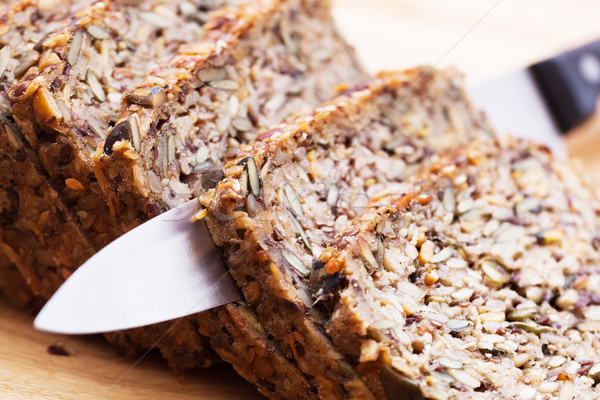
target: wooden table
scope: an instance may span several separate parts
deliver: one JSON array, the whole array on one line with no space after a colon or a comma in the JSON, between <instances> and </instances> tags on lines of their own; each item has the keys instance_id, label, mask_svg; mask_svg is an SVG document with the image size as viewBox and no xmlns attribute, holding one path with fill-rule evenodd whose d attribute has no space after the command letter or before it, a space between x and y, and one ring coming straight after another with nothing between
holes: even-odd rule
<instances>
[{"instance_id":1,"label":"wooden table","mask_svg":"<svg viewBox=\"0 0 600 400\"><path fill-rule=\"evenodd\" d=\"M600 4L592 0L575 0L568 2L537 0L522 1L514 0L460 0L450 1L428 0L335 0L337 17L342 31L356 47L370 70L402 68L418 64L455 65L464 70L473 83L506 72L573 46L600 38ZM61 337L34 331L31 326L33 317L13 310L0 298L0 398L5 399L185 399L260 399L258 393L225 365L181 377L173 376L155 353L131 368L136 360L121 357L99 337ZM572 154L583 157L587 171L600 182L600 159L597 155L600 146L600 115L584 129L569 137L568 144ZM75 355L64 357L47 354L47 347L61 340L78 351Z\"/></svg>"}]
</instances>

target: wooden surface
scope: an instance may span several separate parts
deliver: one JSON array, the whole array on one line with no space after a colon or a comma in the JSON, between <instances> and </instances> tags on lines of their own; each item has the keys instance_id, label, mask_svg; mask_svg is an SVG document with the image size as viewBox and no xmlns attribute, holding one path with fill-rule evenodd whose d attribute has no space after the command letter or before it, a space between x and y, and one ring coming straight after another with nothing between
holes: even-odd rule
<instances>
[{"instance_id":1,"label":"wooden surface","mask_svg":"<svg viewBox=\"0 0 600 400\"><path fill-rule=\"evenodd\" d=\"M357 48L370 71L408 67L418 64L455 65L465 71L472 83L506 72L573 46L600 38L600 3L590 0L557 1L545 0L518 1L463 0L457 1L421 0L335 0L337 17L342 31ZM134 366L135 359L121 357L99 337L61 337L34 331L31 326L32 317L12 309L0 298L0 399L7 399L197 399L261 399L256 391L242 380L228 367L222 366L188 375L183 379L171 374L155 353ZM600 114L584 129L569 137L568 144L572 154L583 157L588 173L600 181ZM78 351L75 355L64 357L47 354L47 347L61 340Z\"/></svg>"}]
</instances>

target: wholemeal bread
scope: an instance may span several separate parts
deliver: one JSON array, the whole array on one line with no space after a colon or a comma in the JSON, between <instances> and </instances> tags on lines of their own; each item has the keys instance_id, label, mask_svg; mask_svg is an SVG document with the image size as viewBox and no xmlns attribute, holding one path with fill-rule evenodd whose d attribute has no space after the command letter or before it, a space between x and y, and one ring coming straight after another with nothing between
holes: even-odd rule
<instances>
[{"instance_id":1,"label":"wholemeal bread","mask_svg":"<svg viewBox=\"0 0 600 400\"><path fill-rule=\"evenodd\" d=\"M38 61L40 41L53 30L66 23L70 16L92 2L83 0L71 1L20 0L3 9L0 21L0 169L0 247L3 271L0 286L10 301L20 306L28 305L42 293L47 293L68 275L70 269L79 264L93 253L91 245L78 226L77 219L63 202L52 184L48 181L35 153L20 136L20 131L13 118L7 96L10 86L22 78L29 68ZM45 280L44 276L53 275L53 269L62 265L69 267L58 274L61 278Z\"/></svg>"},{"instance_id":2,"label":"wholemeal bread","mask_svg":"<svg viewBox=\"0 0 600 400\"><path fill-rule=\"evenodd\" d=\"M392 391L404 386L407 394L435 399L486 399L493 398L596 399L599 395L600 364L598 334L600 330L600 254L598 250L600 204L577 170L565 163L554 161L548 149L540 145L508 139L475 143L449 157L421 176L415 186L405 193L375 198L372 207L322 254L314 307L324 312L324 326L336 349L351 358L370 386L382 398L396 398Z\"/></svg>"},{"instance_id":3,"label":"wholemeal bread","mask_svg":"<svg viewBox=\"0 0 600 400\"><path fill-rule=\"evenodd\" d=\"M358 216L370 197L384 189L402 191L408 180L435 159L439 151L448 151L475 139L492 135L484 119L470 104L462 90L460 75L453 71L437 71L424 67L397 73L385 73L348 91L310 116L258 135L258 142L240 149L239 158L225 167L225 179L201 199L208 206L207 222L216 244L224 247L225 259L232 275L242 289L247 303L256 313L266 335L273 336L281 352L294 361L317 389L321 398L373 398L373 393L347 356L337 350L325 333L321 310L312 307L314 300L310 292L310 279L326 244ZM285 390L273 394L272 398L303 398L293 391Z\"/></svg>"},{"instance_id":4,"label":"wholemeal bread","mask_svg":"<svg viewBox=\"0 0 600 400\"><path fill-rule=\"evenodd\" d=\"M332 20L329 3L313 0L262 0L234 9L225 9L214 14L205 27L205 36L202 41L186 48L166 66L151 73L131 95L126 97L118 122L96 154L95 166L96 176L106 193L109 206L124 231L163 211L190 199L216 184L229 151L235 154L240 143L252 139L259 130L280 122L291 114L311 108L335 95L338 83L356 81L364 76L353 52L337 33ZM181 320L107 335L109 340L126 348L142 348L156 345L173 368L180 370L206 364L198 342L206 339L197 332L209 333L216 329L221 336L213 336L213 347L224 348L222 353L231 361L234 353L228 350L232 336L223 333L221 326L208 323L208 313ZM294 367L275 349L265 347L266 339L260 337L255 344L256 351L263 351L263 356L256 355L256 365L273 364L278 376L289 374ZM252 380L265 393L273 392L272 387L283 385L282 381L259 377ZM304 380L294 378L292 387L299 393L311 392ZM237 311L229 317L237 323L248 318L250 314ZM158 94L166 95L163 104L146 99L142 105L140 98L152 99ZM248 361L248 352L236 355ZM248 378L252 375L238 368Z\"/></svg>"}]
</instances>

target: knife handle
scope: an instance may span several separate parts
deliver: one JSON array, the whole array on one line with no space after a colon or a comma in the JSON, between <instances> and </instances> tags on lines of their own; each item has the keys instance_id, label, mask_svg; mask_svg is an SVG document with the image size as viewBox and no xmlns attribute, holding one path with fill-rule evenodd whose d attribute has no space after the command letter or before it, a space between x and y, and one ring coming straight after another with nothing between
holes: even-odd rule
<instances>
[{"instance_id":1,"label":"knife handle","mask_svg":"<svg viewBox=\"0 0 600 400\"><path fill-rule=\"evenodd\" d=\"M594 113L600 85L600 40L533 65L529 69L553 116L561 131L565 133L581 123Z\"/></svg>"}]
</instances>

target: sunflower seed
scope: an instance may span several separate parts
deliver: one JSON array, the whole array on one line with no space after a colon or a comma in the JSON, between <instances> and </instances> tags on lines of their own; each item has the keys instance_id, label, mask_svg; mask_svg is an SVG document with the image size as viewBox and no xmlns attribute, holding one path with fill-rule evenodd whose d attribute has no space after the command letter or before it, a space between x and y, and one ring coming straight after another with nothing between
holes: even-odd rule
<instances>
[{"instance_id":1,"label":"sunflower seed","mask_svg":"<svg viewBox=\"0 0 600 400\"><path fill-rule=\"evenodd\" d=\"M241 174L239 178L240 186L240 195L243 196L247 196L248 194L248 173L246 169L244 169Z\"/></svg>"},{"instance_id":2,"label":"sunflower seed","mask_svg":"<svg viewBox=\"0 0 600 400\"><path fill-rule=\"evenodd\" d=\"M94 38L100 40L106 39L109 37L109 33L103 28L97 25L89 25L86 30L87 30L88 34Z\"/></svg>"},{"instance_id":3,"label":"sunflower seed","mask_svg":"<svg viewBox=\"0 0 600 400\"><path fill-rule=\"evenodd\" d=\"M540 312L537 307L526 307L518 309L512 311L507 314L507 318L511 321L524 321L530 319L532 319L537 316Z\"/></svg>"},{"instance_id":4,"label":"sunflower seed","mask_svg":"<svg viewBox=\"0 0 600 400\"><path fill-rule=\"evenodd\" d=\"M337 186L337 185L334 184L330 186L329 187L327 195L327 203L330 207L334 207L336 205L338 198L339 194L339 190Z\"/></svg>"},{"instance_id":5,"label":"sunflower seed","mask_svg":"<svg viewBox=\"0 0 600 400\"><path fill-rule=\"evenodd\" d=\"M198 71L196 75L198 79L204 82L208 82L224 80L228 77L227 71L223 68L212 68L210 69L203 69Z\"/></svg>"},{"instance_id":6,"label":"sunflower seed","mask_svg":"<svg viewBox=\"0 0 600 400\"><path fill-rule=\"evenodd\" d=\"M282 249L282 255L285 259L297 272L303 276L308 276L309 274L309 270L304 264L297 256L290 252L284 249L283 251Z\"/></svg>"},{"instance_id":7,"label":"sunflower seed","mask_svg":"<svg viewBox=\"0 0 600 400\"><path fill-rule=\"evenodd\" d=\"M502 266L495 262L490 260L484 260L481 265L482 270L485 275L493 282L497 284L507 284L510 280L510 276Z\"/></svg>"},{"instance_id":8,"label":"sunflower seed","mask_svg":"<svg viewBox=\"0 0 600 400\"><path fill-rule=\"evenodd\" d=\"M449 375L448 374L436 371L432 371L431 370L430 375L440 380L449 384L454 382L455 380L454 378Z\"/></svg>"},{"instance_id":9,"label":"sunflower seed","mask_svg":"<svg viewBox=\"0 0 600 400\"><path fill-rule=\"evenodd\" d=\"M244 132L250 131L254 129L254 127L252 123L248 118L241 117L237 117L232 120L232 125L237 131Z\"/></svg>"},{"instance_id":10,"label":"sunflower seed","mask_svg":"<svg viewBox=\"0 0 600 400\"><path fill-rule=\"evenodd\" d=\"M296 234L300 237L302 241L308 250L311 251L311 249L306 233L298 221L288 209L288 212L292 226L292 228Z\"/></svg>"},{"instance_id":11,"label":"sunflower seed","mask_svg":"<svg viewBox=\"0 0 600 400\"><path fill-rule=\"evenodd\" d=\"M378 330L385 330L397 327L400 324L396 321L389 320L383 319L375 321L371 324L370 325L371 328Z\"/></svg>"},{"instance_id":12,"label":"sunflower seed","mask_svg":"<svg viewBox=\"0 0 600 400\"><path fill-rule=\"evenodd\" d=\"M176 153L176 147L175 136L171 135L168 139L168 163L172 163L175 159Z\"/></svg>"},{"instance_id":13,"label":"sunflower seed","mask_svg":"<svg viewBox=\"0 0 600 400\"><path fill-rule=\"evenodd\" d=\"M195 154L196 161L197 163L201 163L205 161L209 158L209 151L208 147L202 144L197 150Z\"/></svg>"},{"instance_id":14,"label":"sunflower seed","mask_svg":"<svg viewBox=\"0 0 600 400\"><path fill-rule=\"evenodd\" d=\"M161 135L159 142L159 153L161 160L161 169L163 178L168 176L168 138L166 132Z\"/></svg>"},{"instance_id":15,"label":"sunflower seed","mask_svg":"<svg viewBox=\"0 0 600 400\"><path fill-rule=\"evenodd\" d=\"M307 308L311 308L313 306L314 302L311 296L307 290L303 288L298 288L297 291L298 296L302 301Z\"/></svg>"},{"instance_id":16,"label":"sunflower seed","mask_svg":"<svg viewBox=\"0 0 600 400\"><path fill-rule=\"evenodd\" d=\"M537 198L533 197L528 197L518 203L515 207L515 211L518 216L523 216L529 213L538 213L541 209L541 200Z\"/></svg>"},{"instance_id":17,"label":"sunflower seed","mask_svg":"<svg viewBox=\"0 0 600 400\"><path fill-rule=\"evenodd\" d=\"M129 99L132 103L140 105L144 107L159 107L166 101L167 97L165 93L160 86L155 86L149 89L143 88L137 89L130 94Z\"/></svg>"},{"instance_id":18,"label":"sunflower seed","mask_svg":"<svg viewBox=\"0 0 600 400\"><path fill-rule=\"evenodd\" d=\"M5 45L0 51L0 75L1 77L4 73L11 55L11 49L10 45Z\"/></svg>"},{"instance_id":19,"label":"sunflower seed","mask_svg":"<svg viewBox=\"0 0 600 400\"><path fill-rule=\"evenodd\" d=\"M157 28L166 29L171 27L174 25L174 21L166 17L153 12L143 11L138 14L140 19L144 22Z\"/></svg>"},{"instance_id":20,"label":"sunflower seed","mask_svg":"<svg viewBox=\"0 0 600 400\"><path fill-rule=\"evenodd\" d=\"M258 197L260 193L260 182L258 174L257 166L253 158L250 158L246 164L246 168L248 172L248 178L249 186L250 190L255 197Z\"/></svg>"},{"instance_id":21,"label":"sunflower seed","mask_svg":"<svg viewBox=\"0 0 600 400\"><path fill-rule=\"evenodd\" d=\"M239 84L235 81L231 80L215 80L210 82L209 81L209 85L214 88L217 89L233 91L238 89L239 88Z\"/></svg>"},{"instance_id":22,"label":"sunflower seed","mask_svg":"<svg viewBox=\"0 0 600 400\"><path fill-rule=\"evenodd\" d=\"M130 128L131 140L135 150L138 152L142 151L141 150L141 141L138 123L136 117L131 117L129 120Z\"/></svg>"},{"instance_id":23,"label":"sunflower seed","mask_svg":"<svg viewBox=\"0 0 600 400\"><path fill-rule=\"evenodd\" d=\"M468 387L474 389L480 386L482 383L471 375L464 371L459 369L451 369L447 371L451 376L459 382Z\"/></svg>"},{"instance_id":24,"label":"sunflower seed","mask_svg":"<svg viewBox=\"0 0 600 400\"><path fill-rule=\"evenodd\" d=\"M466 320L460 319L451 319L446 322L446 324L447 328L451 330L453 332L459 332L469 327L470 326L470 322Z\"/></svg>"},{"instance_id":25,"label":"sunflower seed","mask_svg":"<svg viewBox=\"0 0 600 400\"><path fill-rule=\"evenodd\" d=\"M446 247L436 254L431 257L430 262L433 263L439 263L445 261L450 258L454 250L453 247L448 246L450 247Z\"/></svg>"},{"instance_id":26,"label":"sunflower seed","mask_svg":"<svg viewBox=\"0 0 600 400\"><path fill-rule=\"evenodd\" d=\"M303 210L298 196L292 187L288 184L287 183L284 187L284 192L287 199L292 209L297 216L303 217Z\"/></svg>"},{"instance_id":27,"label":"sunflower seed","mask_svg":"<svg viewBox=\"0 0 600 400\"><path fill-rule=\"evenodd\" d=\"M358 240L362 258L366 262L367 266L367 271L372 272L379 269L379 265L373 254L367 241L363 239Z\"/></svg>"},{"instance_id":28,"label":"sunflower seed","mask_svg":"<svg viewBox=\"0 0 600 400\"><path fill-rule=\"evenodd\" d=\"M38 59L39 55L34 52L24 54L20 59L18 63L15 67L13 71L13 76L17 79L21 78L27 71L30 67L34 65Z\"/></svg>"},{"instance_id":29,"label":"sunflower seed","mask_svg":"<svg viewBox=\"0 0 600 400\"><path fill-rule=\"evenodd\" d=\"M67 58L69 65L74 66L76 63L82 46L83 38L83 33L79 30L74 33L69 49L68 53Z\"/></svg>"},{"instance_id":30,"label":"sunflower seed","mask_svg":"<svg viewBox=\"0 0 600 400\"><path fill-rule=\"evenodd\" d=\"M86 80L96 100L100 102L104 102L106 100L106 96L104 91L100 83L95 75L92 71L88 71Z\"/></svg>"},{"instance_id":31,"label":"sunflower seed","mask_svg":"<svg viewBox=\"0 0 600 400\"><path fill-rule=\"evenodd\" d=\"M442 202L447 212L454 213L456 208L456 201L454 192L453 187L449 186L444 190Z\"/></svg>"},{"instance_id":32,"label":"sunflower seed","mask_svg":"<svg viewBox=\"0 0 600 400\"><path fill-rule=\"evenodd\" d=\"M462 369L464 366L460 361L446 357L441 357L436 360L440 363L439 364L445 368L450 369Z\"/></svg>"},{"instance_id":33,"label":"sunflower seed","mask_svg":"<svg viewBox=\"0 0 600 400\"><path fill-rule=\"evenodd\" d=\"M564 364L567 360L567 358L561 355L557 355L552 357L548 360L547 365L552 368L556 368Z\"/></svg>"},{"instance_id":34,"label":"sunflower seed","mask_svg":"<svg viewBox=\"0 0 600 400\"><path fill-rule=\"evenodd\" d=\"M596 364L592 366L588 372L588 374L596 383L600 382L600 364Z\"/></svg>"}]
</instances>

